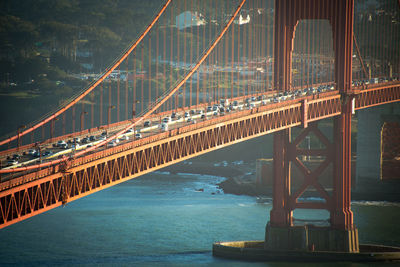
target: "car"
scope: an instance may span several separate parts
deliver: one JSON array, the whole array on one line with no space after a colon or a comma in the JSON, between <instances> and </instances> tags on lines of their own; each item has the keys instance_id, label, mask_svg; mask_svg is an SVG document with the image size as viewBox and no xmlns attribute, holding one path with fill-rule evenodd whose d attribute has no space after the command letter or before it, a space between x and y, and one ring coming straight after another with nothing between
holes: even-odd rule
<instances>
[{"instance_id":1,"label":"car","mask_svg":"<svg viewBox=\"0 0 400 267\"><path fill-rule=\"evenodd\" d=\"M92 135L92 136L89 137L89 140L92 141L96 141L96 137Z\"/></svg>"},{"instance_id":2,"label":"car","mask_svg":"<svg viewBox=\"0 0 400 267\"><path fill-rule=\"evenodd\" d=\"M196 113L200 115L204 113L203 110L197 110L197 112Z\"/></svg>"},{"instance_id":3,"label":"car","mask_svg":"<svg viewBox=\"0 0 400 267\"><path fill-rule=\"evenodd\" d=\"M89 137L86 137L82 139L81 143L83 144L87 144L89 141Z\"/></svg>"},{"instance_id":4,"label":"car","mask_svg":"<svg viewBox=\"0 0 400 267\"><path fill-rule=\"evenodd\" d=\"M78 137L74 137L76 138L73 138L73 142L76 143L80 143L81 141L82 140Z\"/></svg>"},{"instance_id":5,"label":"car","mask_svg":"<svg viewBox=\"0 0 400 267\"><path fill-rule=\"evenodd\" d=\"M144 122L143 127L147 127L151 126L151 121L148 120Z\"/></svg>"},{"instance_id":6,"label":"car","mask_svg":"<svg viewBox=\"0 0 400 267\"><path fill-rule=\"evenodd\" d=\"M68 148L68 144L66 143L64 144L62 144L58 147L62 149L67 149Z\"/></svg>"},{"instance_id":7,"label":"car","mask_svg":"<svg viewBox=\"0 0 400 267\"><path fill-rule=\"evenodd\" d=\"M174 111L171 115L171 119L173 119L177 118L177 115Z\"/></svg>"},{"instance_id":8,"label":"car","mask_svg":"<svg viewBox=\"0 0 400 267\"><path fill-rule=\"evenodd\" d=\"M189 114L190 113L192 115L193 115L197 112L194 110L190 110Z\"/></svg>"},{"instance_id":9,"label":"car","mask_svg":"<svg viewBox=\"0 0 400 267\"><path fill-rule=\"evenodd\" d=\"M76 149L80 148L80 144L76 143L75 143L71 145L71 149Z\"/></svg>"},{"instance_id":10,"label":"car","mask_svg":"<svg viewBox=\"0 0 400 267\"><path fill-rule=\"evenodd\" d=\"M162 120L162 122L167 123L171 122L171 117L167 116L168 117L164 117Z\"/></svg>"},{"instance_id":11,"label":"car","mask_svg":"<svg viewBox=\"0 0 400 267\"><path fill-rule=\"evenodd\" d=\"M127 133L131 133L135 131L131 128L130 128L125 132Z\"/></svg>"},{"instance_id":12,"label":"car","mask_svg":"<svg viewBox=\"0 0 400 267\"><path fill-rule=\"evenodd\" d=\"M36 150L34 149L30 149L27 154L33 156L36 152Z\"/></svg>"},{"instance_id":13,"label":"car","mask_svg":"<svg viewBox=\"0 0 400 267\"><path fill-rule=\"evenodd\" d=\"M140 133L136 133L135 135L135 139L141 139L142 138L142 134Z\"/></svg>"},{"instance_id":14,"label":"car","mask_svg":"<svg viewBox=\"0 0 400 267\"><path fill-rule=\"evenodd\" d=\"M7 166L13 166L18 164L18 160L14 159L9 159L7 162Z\"/></svg>"},{"instance_id":15,"label":"car","mask_svg":"<svg viewBox=\"0 0 400 267\"><path fill-rule=\"evenodd\" d=\"M203 119L207 118L206 117L205 114L202 114L200 118Z\"/></svg>"},{"instance_id":16,"label":"car","mask_svg":"<svg viewBox=\"0 0 400 267\"><path fill-rule=\"evenodd\" d=\"M105 131L101 133L101 136L107 136L107 132Z\"/></svg>"},{"instance_id":17,"label":"car","mask_svg":"<svg viewBox=\"0 0 400 267\"><path fill-rule=\"evenodd\" d=\"M210 106L207 107L207 112L209 112L213 110L214 109Z\"/></svg>"},{"instance_id":18,"label":"car","mask_svg":"<svg viewBox=\"0 0 400 267\"><path fill-rule=\"evenodd\" d=\"M223 106L228 106L229 104L229 99L220 99L220 104Z\"/></svg>"},{"instance_id":19,"label":"car","mask_svg":"<svg viewBox=\"0 0 400 267\"><path fill-rule=\"evenodd\" d=\"M48 156L52 154L52 152L50 151L46 151L42 153L42 156Z\"/></svg>"},{"instance_id":20,"label":"car","mask_svg":"<svg viewBox=\"0 0 400 267\"><path fill-rule=\"evenodd\" d=\"M188 123L192 122L192 118L190 117L186 120Z\"/></svg>"},{"instance_id":21,"label":"car","mask_svg":"<svg viewBox=\"0 0 400 267\"><path fill-rule=\"evenodd\" d=\"M124 135L120 137L120 140L124 140L125 141L129 140L129 136L125 135Z\"/></svg>"},{"instance_id":22,"label":"car","mask_svg":"<svg viewBox=\"0 0 400 267\"><path fill-rule=\"evenodd\" d=\"M184 115L185 118L191 117L190 116L189 112L185 112Z\"/></svg>"},{"instance_id":23,"label":"car","mask_svg":"<svg viewBox=\"0 0 400 267\"><path fill-rule=\"evenodd\" d=\"M168 124L166 123L162 123L160 127L163 132L169 131L168 130Z\"/></svg>"},{"instance_id":24,"label":"car","mask_svg":"<svg viewBox=\"0 0 400 267\"><path fill-rule=\"evenodd\" d=\"M62 145L67 144L64 140L60 140L56 143L56 147L61 147Z\"/></svg>"},{"instance_id":25,"label":"car","mask_svg":"<svg viewBox=\"0 0 400 267\"><path fill-rule=\"evenodd\" d=\"M36 152L32 155L35 157L36 157L36 158L41 156L39 151L34 151Z\"/></svg>"},{"instance_id":26,"label":"car","mask_svg":"<svg viewBox=\"0 0 400 267\"><path fill-rule=\"evenodd\" d=\"M117 146L117 143L113 141L109 141L111 142L107 143L107 147L113 147Z\"/></svg>"},{"instance_id":27,"label":"car","mask_svg":"<svg viewBox=\"0 0 400 267\"><path fill-rule=\"evenodd\" d=\"M18 160L22 157L18 154L13 154L12 159L17 160Z\"/></svg>"},{"instance_id":28,"label":"car","mask_svg":"<svg viewBox=\"0 0 400 267\"><path fill-rule=\"evenodd\" d=\"M101 136L97 139L100 141L103 141L107 139L107 137L105 136Z\"/></svg>"}]
</instances>

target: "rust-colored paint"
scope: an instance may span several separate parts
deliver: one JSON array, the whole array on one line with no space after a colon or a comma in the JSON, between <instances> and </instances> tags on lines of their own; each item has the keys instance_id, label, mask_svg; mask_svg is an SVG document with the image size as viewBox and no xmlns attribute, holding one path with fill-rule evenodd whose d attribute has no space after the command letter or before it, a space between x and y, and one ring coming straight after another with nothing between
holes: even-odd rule
<instances>
[{"instance_id":1,"label":"rust-colored paint","mask_svg":"<svg viewBox=\"0 0 400 267\"><path fill-rule=\"evenodd\" d=\"M90 154L67 162L68 173L65 172L67 200L71 201L144 174L211 151L259 136L305 124L303 120L310 122L340 115L342 107L339 93L337 91L309 97L264 106L251 110L245 110L169 131ZM62 165L55 165L0 183L0 227L6 226L62 205L62 198L60 193L63 187L61 183L62 175ZM367 90L358 96L368 99L377 99L372 102L376 105L400 100L400 85L385 86ZM42 195L40 202L35 198L25 196L26 192ZM370 102L362 101L358 103L357 109L371 106ZM306 117L302 117L302 107L306 101L308 113Z\"/></svg>"},{"instance_id":2,"label":"rust-colored paint","mask_svg":"<svg viewBox=\"0 0 400 267\"><path fill-rule=\"evenodd\" d=\"M276 134L274 141L274 165L275 169L274 174L274 204L271 214L271 225L284 227L291 225L291 216L288 212L297 207L297 199L309 185L313 185L326 201L326 205L301 204L301 207L317 206L331 211L331 225L338 228L351 229L353 225L353 219L350 207L350 194L351 186L350 182L351 150L351 101L354 96L354 89L352 85L352 61L354 4L353 0L344 1L328 0L275 0L275 24L274 77L275 89L279 91L292 91L291 76L294 33L299 20L304 19L328 19L332 27L335 56L335 76L334 80L336 87L340 94L339 100L341 108L339 112L338 102L333 105L329 103L327 108L336 108L340 114L335 120L334 194L331 200L327 193L317 182L318 172L311 176L307 174L305 166L298 160L293 160L303 172L305 177L305 182L299 191L290 198L290 191L284 186L290 183L290 174L286 169L290 169L288 149L290 150L290 146L287 140L290 140L290 134ZM316 112L321 110L317 103L317 110L303 108L303 118L307 111L311 117L322 119ZM318 171L325 169L329 162L327 160ZM314 119L308 120L303 119L305 126ZM296 151L293 147L291 151Z\"/></svg>"}]
</instances>

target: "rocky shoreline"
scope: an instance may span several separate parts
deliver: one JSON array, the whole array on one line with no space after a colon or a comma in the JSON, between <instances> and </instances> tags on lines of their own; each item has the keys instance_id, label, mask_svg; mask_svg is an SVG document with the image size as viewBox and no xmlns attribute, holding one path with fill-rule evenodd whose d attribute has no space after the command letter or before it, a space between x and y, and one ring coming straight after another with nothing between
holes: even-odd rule
<instances>
[{"instance_id":1,"label":"rocky shoreline","mask_svg":"<svg viewBox=\"0 0 400 267\"><path fill-rule=\"evenodd\" d=\"M272 186L261 186L255 182L255 164L247 163L243 163L238 164L223 162L218 163L185 161L168 167L162 170L168 171L171 173L189 173L203 175L213 175L227 178L216 185L226 194L243 195L262 197L272 197ZM400 190L396 190L400 187L400 180L377 181L372 182L370 181L358 188L352 190L352 200L359 201L377 201L400 202ZM315 191L302 195L305 197L319 197L319 193Z\"/></svg>"}]
</instances>

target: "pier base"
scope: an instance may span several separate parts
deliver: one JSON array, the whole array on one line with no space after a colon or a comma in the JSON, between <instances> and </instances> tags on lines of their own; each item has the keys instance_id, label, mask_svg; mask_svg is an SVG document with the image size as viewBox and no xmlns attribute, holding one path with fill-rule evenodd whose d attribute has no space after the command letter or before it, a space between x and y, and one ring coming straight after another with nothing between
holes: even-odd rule
<instances>
[{"instance_id":1,"label":"pier base","mask_svg":"<svg viewBox=\"0 0 400 267\"><path fill-rule=\"evenodd\" d=\"M284 250L307 251L323 251L342 252L355 253L359 252L358 231L355 227L349 230L333 229L335 228L310 225L282 227L271 226L269 222L266 227L265 242L265 249L270 250Z\"/></svg>"},{"instance_id":2,"label":"pier base","mask_svg":"<svg viewBox=\"0 0 400 267\"><path fill-rule=\"evenodd\" d=\"M273 250L265 249L266 245L264 241L234 241L232 242L218 242L213 244L213 256L238 260L266 262L271 261L296 262L372 262L395 261L400 261L400 248L387 246L374 245L360 244L358 253L324 251L307 251L285 250Z\"/></svg>"}]
</instances>

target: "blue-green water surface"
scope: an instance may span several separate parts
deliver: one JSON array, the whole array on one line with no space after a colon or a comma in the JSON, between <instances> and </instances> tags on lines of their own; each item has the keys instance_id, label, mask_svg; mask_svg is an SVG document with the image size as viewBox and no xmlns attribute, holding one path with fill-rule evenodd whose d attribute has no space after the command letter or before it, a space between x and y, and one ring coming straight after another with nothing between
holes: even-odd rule
<instances>
[{"instance_id":1,"label":"blue-green water surface","mask_svg":"<svg viewBox=\"0 0 400 267\"><path fill-rule=\"evenodd\" d=\"M263 240L266 225L271 207L271 200L260 204L255 197L224 194L217 186L224 178L211 176L183 174L173 175L168 173L156 172L124 183L70 203L66 207L53 210L0 230L0 266L190 266L195 265L214 266L319 266L318 264L264 263L254 263L231 261L212 257L212 243L218 241L245 240ZM361 242L391 245L400 245L400 204L379 202L354 202L352 206ZM319 215L300 211L295 215L306 218ZM365 266L362 264L341 263L348 266Z\"/></svg>"}]
</instances>

